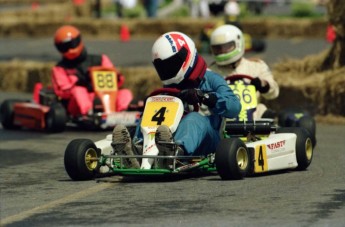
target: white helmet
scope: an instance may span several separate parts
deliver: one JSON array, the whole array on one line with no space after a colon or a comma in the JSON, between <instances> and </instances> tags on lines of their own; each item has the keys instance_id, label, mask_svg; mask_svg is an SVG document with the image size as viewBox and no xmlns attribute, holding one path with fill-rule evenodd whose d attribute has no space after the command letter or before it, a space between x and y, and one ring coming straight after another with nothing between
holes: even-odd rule
<instances>
[{"instance_id":1,"label":"white helmet","mask_svg":"<svg viewBox=\"0 0 345 227\"><path fill-rule=\"evenodd\" d=\"M197 53L194 42L186 35L180 32L174 32L169 32L164 34L157 39L153 45L152 50L152 58L153 64L161 80L164 85L178 84L186 78L188 78L195 64L196 60L196 55Z\"/></svg>"},{"instance_id":2,"label":"white helmet","mask_svg":"<svg viewBox=\"0 0 345 227\"><path fill-rule=\"evenodd\" d=\"M212 53L215 57L216 65L225 65L233 63L239 60L243 56L245 51L245 47L243 35L241 30L235 26L231 25L222 25L217 28L212 32L210 40Z\"/></svg>"}]
</instances>

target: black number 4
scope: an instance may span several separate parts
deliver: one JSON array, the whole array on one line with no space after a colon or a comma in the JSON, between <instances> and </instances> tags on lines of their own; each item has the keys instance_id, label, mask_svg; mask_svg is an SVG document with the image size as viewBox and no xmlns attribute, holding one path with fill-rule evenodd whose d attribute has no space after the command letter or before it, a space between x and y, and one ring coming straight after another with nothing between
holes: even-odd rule
<instances>
[{"instance_id":1,"label":"black number 4","mask_svg":"<svg viewBox=\"0 0 345 227\"><path fill-rule=\"evenodd\" d=\"M151 120L154 121L158 122L157 123L157 125L161 125L162 123L165 119L164 115L166 110L166 107L163 107L157 111L154 115Z\"/></svg>"},{"instance_id":2,"label":"black number 4","mask_svg":"<svg viewBox=\"0 0 345 227\"><path fill-rule=\"evenodd\" d=\"M263 156L262 146L260 146L259 154L258 159L258 165L262 167L262 170L264 170L264 165L265 165L264 161Z\"/></svg>"}]
</instances>

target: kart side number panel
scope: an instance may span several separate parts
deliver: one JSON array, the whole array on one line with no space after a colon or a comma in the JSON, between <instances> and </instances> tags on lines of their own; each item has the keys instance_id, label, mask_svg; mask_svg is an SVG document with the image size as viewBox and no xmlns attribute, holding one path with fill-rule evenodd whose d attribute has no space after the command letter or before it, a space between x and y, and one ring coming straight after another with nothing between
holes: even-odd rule
<instances>
[{"instance_id":1,"label":"kart side number panel","mask_svg":"<svg viewBox=\"0 0 345 227\"><path fill-rule=\"evenodd\" d=\"M266 146L264 145L259 145L254 148L255 155L254 172L257 173L267 172L268 170L267 153Z\"/></svg>"},{"instance_id":2,"label":"kart side number panel","mask_svg":"<svg viewBox=\"0 0 345 227\"><path fill-rule=\"evenodd\" d=\"M270 134L269 137L263 140L248 143L247 146L253 149L254 153L254 173L261 173L285 169L291 169L297 167L296 150L296 135L292 133L281 133L277 134Z\"/></svg>"}]
</instances>

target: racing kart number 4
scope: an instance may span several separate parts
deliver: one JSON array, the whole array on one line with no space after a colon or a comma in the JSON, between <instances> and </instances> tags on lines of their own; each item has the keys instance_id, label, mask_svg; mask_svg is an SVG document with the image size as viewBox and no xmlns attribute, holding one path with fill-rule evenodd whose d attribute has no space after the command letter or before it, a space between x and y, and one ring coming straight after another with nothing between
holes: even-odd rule
<instances>
[{"instance_id":1,"label":"racing kart number 4","mask_svg":"<svg viewBox=\"0 0 345 227\"><path fill-rule=\"evenodd\" d=\"M95 90L102 91L116 91L117 89L117 76L115 72L113 71L94 71L92 75L95 87Z\"/></svg>"}]
</instances>

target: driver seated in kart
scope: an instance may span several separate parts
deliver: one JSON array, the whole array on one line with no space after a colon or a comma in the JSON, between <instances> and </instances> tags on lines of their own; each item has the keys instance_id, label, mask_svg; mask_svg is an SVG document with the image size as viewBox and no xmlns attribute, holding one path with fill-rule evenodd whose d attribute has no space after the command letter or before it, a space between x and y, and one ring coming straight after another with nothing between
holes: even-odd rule
<instances>
[{"instance_id":1,"label":"driver seated in kart","mask_svg":"<svg viewBox=\"0 0 345 227\"><path fill-rule=\"evenodd\" d=\"M268 100L277 98L279 94L279 87L272 74L267 64L262 59L249 59L244 57L245 47L243 34L240 29L233 25L221 25L212 32L210 40L211 47L211 51L215 61L208 67L213 71L225 77L237 74L244 74L253 77L249 84L254 85L257 91L258 102L260 96ZM253 114L253 119L256 120L262 118L274 118L274 111L270 110L262 103L258 103L256 110Z\"/></svg>"},{"instance_id":2,"label":"driver seated in kart","mask_svg":"<svg viewBox=\"0 0 345 227\"><path fill-rule=\"evenodd\" d=\"M184 102L189 105L200 105L199 112L190 112L183 117L174 135L166 125L160 125L157 129L155 136L155 142L159 151L159 155L207 155L215 151L218 144L221 138L220 133L221 123L223 118L232 118L238 115L241 109L241 103L222 77L216 73L208 70L205 60L198 54L194 43L191 38L185 34L173 31L161 35L154 43L152 49L152 58L153 64L164 87L169 88L176 88L180 90L178 97ZM130 135L126 127L122 125L118 125L114 128L112 145L116 153L124 155L133 155L135 151L135 144L143 138L139 128L139 123L132 143ZM139 162L134 158L129 158L128 163L130 167L139 168Z\"/></svg>"},{"instance_id":3,"label":"driver seated in kart","mask_svg":"<svg viewBox=\"0 0 345 227\"><path fill-rule=\"evenodd\" d=\"M89 54L86 49L82 40L80 31L76 27L69 25L64 25L57 29L54 38L55 47L62 56L61 60L52 68L52 81L54 92L62 101L67 107L67 113L73 117L85 116L92 113L95 106L100 104L100 100L96 100L89 72L89 68L95 66L102 66L108 68L115 68L109 57L104 54L99 55L93 54ZM133 94L129 89L118 89L117 97L116 104L116 111L121 111L126 110L133 98ZM117 82L118 88L122 86L124 82L124 76L119 72L117 72L118 81Z\"/></svg>"}]
</instances>

